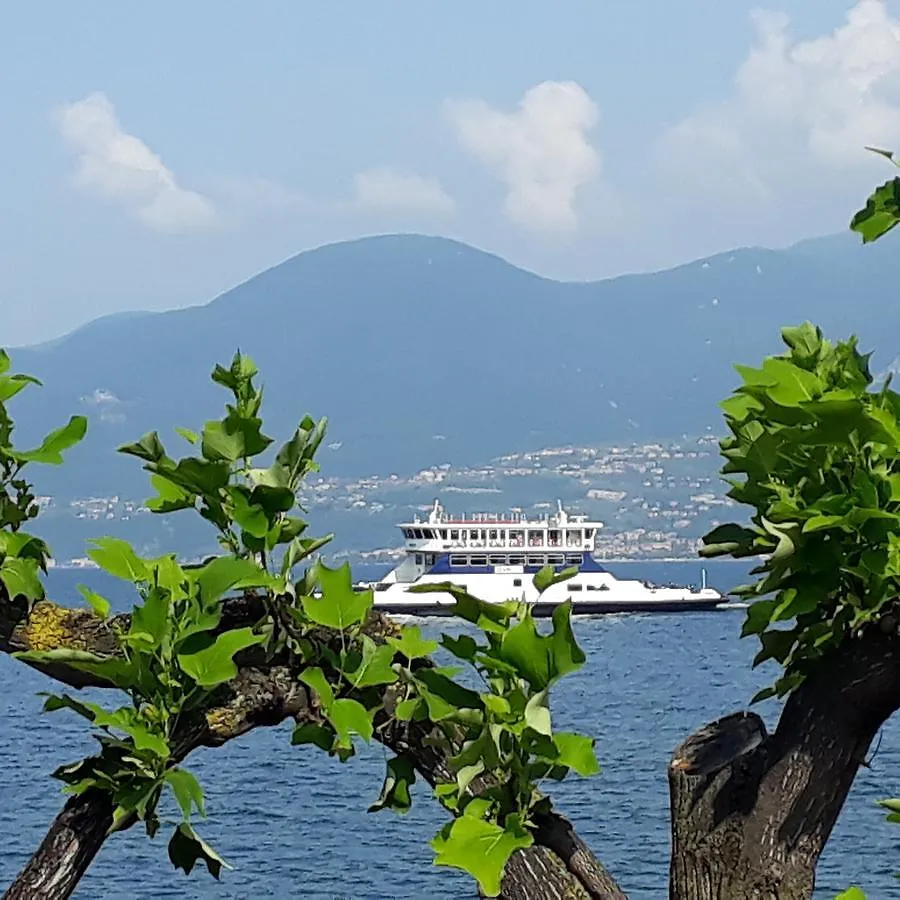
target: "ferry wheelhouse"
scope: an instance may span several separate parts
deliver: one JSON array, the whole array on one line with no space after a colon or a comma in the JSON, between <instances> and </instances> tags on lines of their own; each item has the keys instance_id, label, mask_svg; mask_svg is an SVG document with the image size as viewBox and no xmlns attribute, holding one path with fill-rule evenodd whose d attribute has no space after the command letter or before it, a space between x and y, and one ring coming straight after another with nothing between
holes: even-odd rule
<instances>
[{"instance_id":1,"label":"ferry wheelhouse","mask_svg":"<svg viewBox=\"0 0 900 900\"><path fill-rule=\"evenodd\" d=\"M488 602L523 601L533 604L534 615L549 615L555 607L571 598L574 613L593 614L620 612L679 612L717 607L725 598L704 583L699 589L657 586L638 580L619 580L593 558L596 536L603 525L584 516L568 514L559 502L556 513L533 519L517 512L502 515L476 514L455 518L447 514L437 499L426 520L416 516L412 521L400 524L406 553L401 562L380 581L366 585L374 590L374 607L384 612L413 615L450 615L455 601L449 593L409 593L409 586L449 581ZM540 596L532 583L533 575L548 564L558 571L577 566L577 575L550 587Z\"/></svg>"}]
</instances>

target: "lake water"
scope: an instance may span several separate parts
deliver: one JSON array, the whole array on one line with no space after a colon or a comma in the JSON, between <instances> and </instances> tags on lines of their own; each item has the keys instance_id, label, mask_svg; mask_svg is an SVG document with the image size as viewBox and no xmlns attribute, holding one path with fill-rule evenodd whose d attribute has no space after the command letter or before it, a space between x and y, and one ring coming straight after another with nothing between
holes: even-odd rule
<instances>
[{"instance_id":1,"label":"lake water","mask_svg":"<svg viewBox=\"0 0 900 900\"><path fill-rule=\"evenodd\" d=\"M289 726L260 730L217 750L198 751L188 761L206 789L209 820L197 828L234 867L216 883L201 866L188 877L172 869L166 853L167 828L152 842L137 828L109 840L75 895L82 900L150 900L154 898L286 898L374 900L450 900L475 896L467 876L432 865L428 840L446 819L424 788L416 785L413 810L404 818L385 811L372 816L364 811L379 793L386 753L377 743L343 765L313 748L291 748ZM554 727L594 734L603 771L598 777L554 785L553 798L634 900L658 900L666 895L669 835L666 765L675 746L699 725L744 706L759 687L769 682L772 672L749 668L756 647L752 639L738 640L744 613L740 610L686 615L639 615L576 619L576 633L589 658L581 671L565 679L553 696ZM0 732L0 776L5 787L0 812L0 885L8 885L40 840L62 802L58 783L48 777L55 767L91 751L86 727L67 712L41 716L38 691L54 689L48 680L6 657L1 659L0 670L5 687ZM900 827L885 823L874 799L900 794L900 727L893 721L886 727L871 770L862 769L819 867L817 898L829 898L853 882L865 887L871 898L900 897L895 871L900 871ZM88 583L115 599L118 609L129 605L118 584L95 572L54 571L49 580L53 598L60 602L77 603L76 583ZM619 576L697 583L698 564L626 563L609 566ZM717 562L708 566L710 584L725 590L743 581L747 566ZM770 703L759 710L773 728L778 709ZM446 622L426 625L425 632L462 630Z\"/></svg>"}]
</instances>

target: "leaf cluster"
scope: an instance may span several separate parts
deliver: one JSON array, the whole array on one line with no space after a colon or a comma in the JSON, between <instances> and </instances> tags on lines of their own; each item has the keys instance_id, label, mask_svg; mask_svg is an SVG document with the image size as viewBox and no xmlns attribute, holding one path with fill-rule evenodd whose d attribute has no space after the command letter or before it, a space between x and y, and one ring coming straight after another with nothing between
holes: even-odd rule
<instances>
[{"instance_id":1,"label":"leaf cluster","mask_svg":"<svg viewBox=\"0 0 900 900\"><path fill-rule=\"evenodd\" d=\"M0 349L0 593L5 591L10 599L23 598L28 605L45 596L39 573L45 573L50 551L44 541L23 531L22 527L37 516L40 508L33 491L33 484L24 476L23 469L29 463L58 465L63 461L62 453L80 441L86 433L87 422L83 416L73 416L68 423L47 435L38 447L28 450L18 450L13 443L14 423L7 406L9 400L31 385L40 386L40 382L32 376L10 373L11 362L8 354Z\"/></svg>"},{"instance_id":2,"label":"leaf cluster","mask_svg":"<svg viewBox=\"0 0 900 900\"><path fill-rule=\"evenodd\" d=\"M781 331L787 352L766 359L760 368L737 366L743 382L722 405L730 435L719 444L725 463L721 472L731 487L727 496L752 509L750 527L734 524L721 525L704 537L703 556L764 557L762 564L752 570L758 580L735 591L751 601L742 635L757 635L762 645L754 664L772 659L783 665L783 676L754 699L786 694L800 683L814 663L874 619L900 592L900 395L890 389L890 381L874 388L867 355L859 353L855 337L832 345L810 322Z\"/></svg>"}]
</instances>

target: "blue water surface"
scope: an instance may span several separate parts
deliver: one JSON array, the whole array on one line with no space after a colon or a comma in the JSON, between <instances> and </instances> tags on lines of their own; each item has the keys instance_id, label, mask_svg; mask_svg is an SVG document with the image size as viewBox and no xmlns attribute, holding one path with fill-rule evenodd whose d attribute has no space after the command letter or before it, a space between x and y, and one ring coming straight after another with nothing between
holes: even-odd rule
<instances>
[{"instance_id":1,"label":"blue water surface","mask_svg":"<svg viewBox=\"0 0 900 900\"><path fill-rule=\"evenodd\" d=\"M414 788L414 808L407 816L364 811L379 793L387 753L375 743L344 765L313 748L291 748L289 725L276 729L261 729L220 749L197 751L188 761L206 789L209 819L197 827L234 868L215 882L201 866L188 877L172 869L166 854L167 828L152 842L139 828L111 837L74 895L82 900L150 900L154 898L288 898L374 900L450 900L475 896L469 878L455 871L433 866L428 840L446 819L423 786ZM666 767L675 746L701 724L742 707L774 673L749 667L756 647L751 639L739 640L742 611L680 615L629 615L576 619L576 633L589 658L582 670L564 680L553 697L554 727L595 735L603 772L593 779L572 779L551 789L553 798L633 900L657 900L667 895L669 829ZM48 777L57 764L76 760L93 749L84 723L67 712L41 716L39 691L55 689L49 680L8 658L1 658L4 715L0 721L0 768L5 800L0 806L0 885L8 885L40 840L63 802L58 783ZM871 898L900 897L894 872L900 870L900 828L885 823L874 799L900 794L900 732L895 721L886 726L870 769L862 769L819 867L817 898L830 898L853 882L865 887ZM76 583L88 583L115 599L119 609L130 604L119 584L95 572L54 571L49 582L53 597L60 602L77 603ZM619 576L697 582L697 564L632 563L610 566ZM742 581L746 568L729 562L708 566L711 584L725 590ZM447 621L423 625L426 632L462 630ZM778 707L764 704L760 711L774 728Z\"/></svg>"}]
</instances>

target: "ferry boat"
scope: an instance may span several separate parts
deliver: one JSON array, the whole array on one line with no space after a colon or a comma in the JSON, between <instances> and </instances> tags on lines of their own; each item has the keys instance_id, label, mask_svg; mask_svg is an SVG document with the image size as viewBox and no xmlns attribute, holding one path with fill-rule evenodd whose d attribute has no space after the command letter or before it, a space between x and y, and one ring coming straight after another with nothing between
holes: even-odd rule
<instances>
[{"instance_id":1,"label":"ferry boat","mask_svg":"<svg viewBox=\"0 0 900 900\"><path fill-rule=\"evenodd\" d=\"M381 580L359 586L374 590L374 608L387 613L428 616L453 614L454 598L447 592L412 593L408 589L414 585L451 582L486 602L524 601L531 604L534 616L549 615L560 604L571 598L574 614L598 614L628 612L681 612L713 609L725 601L720 593L706 586L704 570L700 589L653 585L641 580L619 580L594 560L595 538L603 523L567 513L559 502L556 514L531 519L517 512L502 515L476 514L459 518L450 517L437 499L426 520L416 515L413 521L400 524L406 553L401 562ZM549 587L540 597L532 581L533 575L548 564L558 571L577 566L577 575Z\"/></svg>"}]
</instances>

